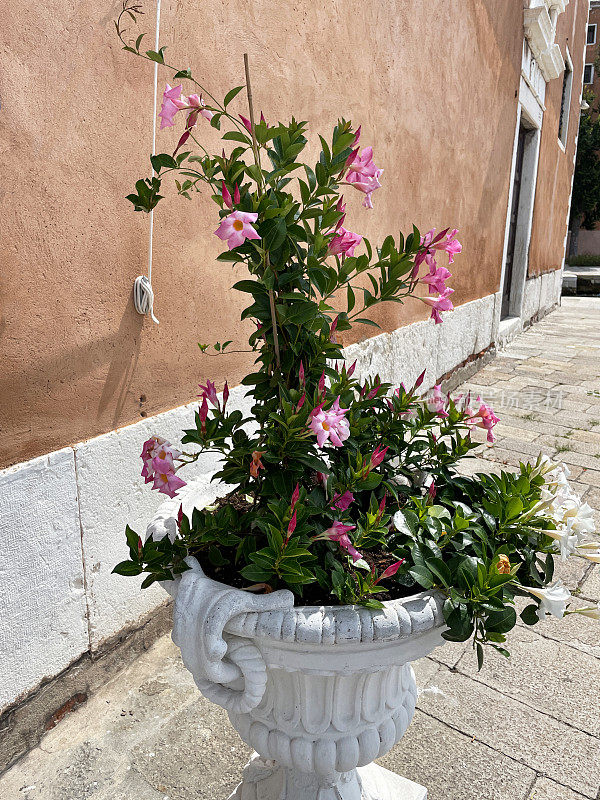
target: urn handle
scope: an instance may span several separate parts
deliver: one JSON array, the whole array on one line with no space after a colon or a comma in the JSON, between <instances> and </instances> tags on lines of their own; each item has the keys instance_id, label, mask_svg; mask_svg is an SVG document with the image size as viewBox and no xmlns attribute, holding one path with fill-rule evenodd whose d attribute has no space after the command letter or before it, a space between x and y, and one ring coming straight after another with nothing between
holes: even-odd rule
<instances>
[{"instance_id":1,"label":"urn handle","mask_svg":"<svg viewBox=\"0 0 600 800\"><path fill-rule=\"evenodd\" d=\"M175 601L172 639L181 651L184 665L192 674L199 689L207 698L233 713L247 713L261 703L266 684L266 667L259 648L248 639L224 633L224 628L231 619L245 613L279 611L291 609L294 601L293 594L286 589L266 595L254 595L214 581L206 576L195 558L190 557L186 560L190 568L181 577Z\"/></svg>"}]
</instances>

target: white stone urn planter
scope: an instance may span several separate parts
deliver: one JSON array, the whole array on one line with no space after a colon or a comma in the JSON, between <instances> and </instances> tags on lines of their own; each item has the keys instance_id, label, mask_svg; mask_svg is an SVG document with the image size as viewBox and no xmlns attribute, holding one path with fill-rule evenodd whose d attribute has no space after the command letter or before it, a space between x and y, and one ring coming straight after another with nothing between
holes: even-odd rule
<instances>
[{"instance_id":1,"label":"white stone urn planter","mask_svg":"<svg viewBox=\"0 0 600 800\"><path fill-rule=\"evenodd\" d=\"M228 800L426 800L426 789L372 763L399 741L407 729L415 709L417 690L411 661L422 658L443 642L442 597L427 592L385 603L385 609L370 610L357 606L294 607L294 595L286 589L265 595L251 594L208 579L197 560L189 557L190 569L164 587L174 598L173 641L180 647L183 661L203 695L227 710L230 720L242 739L256 751L245 769L242 781ZM156 539L174 533L180 498L162 505L147 531Z\"/></svg>"}]
</instances>

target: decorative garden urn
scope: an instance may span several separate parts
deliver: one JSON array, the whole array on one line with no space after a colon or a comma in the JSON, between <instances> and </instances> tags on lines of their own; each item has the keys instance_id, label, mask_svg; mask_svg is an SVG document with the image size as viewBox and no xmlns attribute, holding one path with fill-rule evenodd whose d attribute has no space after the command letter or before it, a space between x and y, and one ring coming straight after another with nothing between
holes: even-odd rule
<instances>
[{"instance_id":1,"label":"decorative garden urn","mask_svg":"<svg viewBox=\"0 0 600 800\"><path fill-rule=\"evenodd\" d=\"M227 710L230 720L242 739L256 751L244 771L242 781L228 800L426 800L427 789L372 763L391 749L405 733L415 710L417 690L411 661L425 656L443 642L442 597L426 592L384 603L384 609L371 610L358 606L294 606L294 596L288 589L258 596L206 578L197 559L188 558L189 569L173 581L162 584L174 599L173 641L180 647L184 665L190 670L201 693ZM179 501L164 503L147 530L155 539L174 534Z\"/></svg>"}]
</instances>

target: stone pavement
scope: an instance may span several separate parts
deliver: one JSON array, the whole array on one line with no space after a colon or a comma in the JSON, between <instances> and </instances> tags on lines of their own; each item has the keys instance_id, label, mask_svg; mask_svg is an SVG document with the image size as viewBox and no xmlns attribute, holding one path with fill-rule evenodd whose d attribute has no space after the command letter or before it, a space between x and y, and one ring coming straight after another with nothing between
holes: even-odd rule
<instances>
[{"instance_id":1,"label":"stone pavement","mask_svg":"<svg viewBox=\"0 0 600 800\"><path fill-rule=\"evenodd\" d=\"M600 800L600 624L581 616L561 621L553 619L531 628L521 625L510 635L511 660L490 652L480 674L470 645L448 644L414 666L422 690L414 720L403 740L380 763L430 788L429 800ZM250 754L230 726L224 712L200 696L168 637L164 637L82 706L47 733L40 745L0 778L0 800L226 800ZM517 338L469 382L469 387L489 400L501 418L496 447L484 448L470 470L515 464L541 450L569 465L575 486L593 507L600 510L600 298L563 298L563 307ZM558 571L571 587L579 590L575 604L600 600L600 568L574 558Z\"/></svg>"}]
</instances>

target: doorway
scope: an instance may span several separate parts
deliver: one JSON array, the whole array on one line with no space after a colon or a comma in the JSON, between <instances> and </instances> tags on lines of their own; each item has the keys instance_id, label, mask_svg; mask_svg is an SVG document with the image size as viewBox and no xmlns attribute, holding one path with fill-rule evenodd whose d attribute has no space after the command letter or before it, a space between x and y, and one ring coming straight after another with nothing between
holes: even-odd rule
<instances>
[{"instance_id":1,"label":"doorway","mask_svg":"<svg viewBox=\"0 0 600 800\"><path fill-rule=\"evenodd\" d=\"M520 317L528 266L528 260L535 194L539 149L540 130L527 116L522 108L520 118L516 146L515 161L511 191L509 224L502 287L501 319L512 317Z\"/></svg>"}]
</instances>

